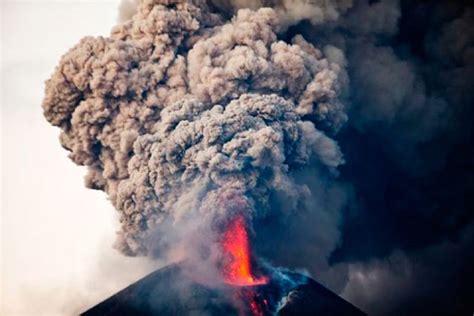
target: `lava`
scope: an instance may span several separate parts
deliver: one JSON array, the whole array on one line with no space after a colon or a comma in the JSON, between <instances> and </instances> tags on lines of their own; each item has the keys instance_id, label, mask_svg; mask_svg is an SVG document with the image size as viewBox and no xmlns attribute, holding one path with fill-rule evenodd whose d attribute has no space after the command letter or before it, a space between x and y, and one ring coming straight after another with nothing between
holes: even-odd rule
<instances>
[{"instance_id":1,"label":"lava","mask_svg":"<svg viewBox=\"0 0 474 316\"><path fill-rule=\"evenodd\" d=\"M262 285L268 283L268 278L264 277L255 277L252 272L250 251L249 242L246 226L246 221L242 215L237 216L228 224L224 233L222 246L225 257L224 266L224 274L225 282L231 285L243 287L239 294L240 298L247 303L250 313L255 316L263 316L267 307L267 300L260 298L256 290L251 286ZM247 315L242 309L240 315Z\"/></svg>"},{"instance_id":2,"label":"lava","mask_svg":"<svg viewBox=\"0 0 474 316\"><path fill-rule=\"evenodd\" d=\"M245 220L243 216L237 216L228 225L223 238L223 249L226 256L226 261L224 267L224 274L226 283L238 286L249 286L266 284L268 280L265 278L257 278L252 274L248 236L245 223Z\"/></svg>"}]
</instances>

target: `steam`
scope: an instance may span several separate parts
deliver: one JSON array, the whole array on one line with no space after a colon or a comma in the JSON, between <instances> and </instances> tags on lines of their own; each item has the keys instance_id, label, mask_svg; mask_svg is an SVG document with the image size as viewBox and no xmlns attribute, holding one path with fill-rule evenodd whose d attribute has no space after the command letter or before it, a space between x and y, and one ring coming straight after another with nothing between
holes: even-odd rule
<instances>
[{"instance_id":1,"label":"steam","mask_svg":"<svg viewBox=\"0 0 474 316\"><path fill-rule=\"evenodd\" d=\"M133 17L116 27L109 38L86 38L64 55L52 78L47 83L43 106L46 118L53 124L61 127L61 144L70 151L70 157L76 164L88 166L87 187L106 191L121 216L122 227L116 245L124 254L162 256L165 251L162 240L172 249L191 242L182 228L191 216L198 230L214 232L213 223L231 214L234 201L248 201L239 210L249 220L263 218L278 211L270 208L270 195L275 194L285 195L296 208L298 202L312 191L307 185L297 183L291 173L314 164L333 173L344 160L336 142L325 133L336 133L348 118L339 97L344 85L344 67L326 58L323 52L297 35L288 43L278 40L276 33L282 25L275 10L268 8L239 10L229 22L201 1L141 1ZM176 241L170 245L168 233L159 235L172 227ZM228 196L221 208L217 200Z\"/></svg>"}]
</instances>

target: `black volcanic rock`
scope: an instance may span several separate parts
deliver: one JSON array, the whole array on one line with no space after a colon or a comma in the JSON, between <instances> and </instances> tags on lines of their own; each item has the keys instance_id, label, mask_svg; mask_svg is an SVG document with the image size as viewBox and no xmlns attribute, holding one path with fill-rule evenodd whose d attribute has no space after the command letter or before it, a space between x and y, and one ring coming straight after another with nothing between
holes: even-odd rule
<instances>
[{"instance_id":1,"label":"black volcanic rock","mask_svg":"<svg viewBox=\"0 0 474 316\"><path fill-rule=\"evenodd\" d=\"M267 306L267 314L274 314L278 304L279 309L276 314L283 316L300 315L313 315L326 316L330 315L361 316L365 314L341 298L313 280L307 279L305 283L289 289L283 293L276 283L271 281L266 285L247 287L238 287L224 286L217 288L210 288L193 281L183 274L180 265L175 264L157 270L81 314L87 316L105 315L112 316L122 316L131 315L135 316L156 315L239 315L243 313L251 315L250 308L240 299L251 294L262 307L264 298L272 306ZM288 277L299 276L295 273L289 273ZM275 301L276 296L281 303Z\"/></svg>"},{"instance_id":2,"label":"black volcanic rock","mask_svg":"<svg viewBox=\"0 0 474 316\"><path fill-rule=\"evenodd\" d=\"M310 279L307 284L301 285L289 292L287 296L287 303L278 311L278 315L284 316L303 315L309 315L336 316L344 315L352 316L367 315L337 295L327 289L315 281Z\"/></svg>"}]
</instances>

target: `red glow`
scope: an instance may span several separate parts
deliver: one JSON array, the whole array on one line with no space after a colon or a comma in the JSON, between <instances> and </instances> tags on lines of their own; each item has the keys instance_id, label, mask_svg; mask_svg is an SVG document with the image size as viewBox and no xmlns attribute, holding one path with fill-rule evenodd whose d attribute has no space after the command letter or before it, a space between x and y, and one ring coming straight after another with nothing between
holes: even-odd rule
<instances>
[{"instance_id":1,"label":"red glow","mask_svg":"<svg viewBox=\"0 0 474 316\"><path fill-rule=\"evenodd\" d=\"M224 234L223 243L224 252L229 256L224 267L224 271L226 282L233 285L244 286L260 285L268 282L267 278L255 278L252 273L248 238L244 216L238 216L228 225Z\"/></svg>"},{"instance_id":2,"label":"red glow","mask_svg":"<svg viewBox=\"0 0 474 316\"><path fill-rule=\"evenodd\" d=\"M264 315L262 309L261 311L260 307L255 300L252 300L250 303L250 307L253 314L253 315L258 316L262 316Z\"/></svg>"},{"instance_id":3,"label":"red glow","mask_svg":"<svg viewBox=\"0 0 474 316\"><path fill-rule=\"evenodd\" d=\"M249 308L249 312L254 316L264 316L269 314L269 308L267 299L259 295L255 289L251 288L241 292L241 296L247 303ZM241 311L240 315L247 315L250 313Z\"/></svg>"}]
</instances>

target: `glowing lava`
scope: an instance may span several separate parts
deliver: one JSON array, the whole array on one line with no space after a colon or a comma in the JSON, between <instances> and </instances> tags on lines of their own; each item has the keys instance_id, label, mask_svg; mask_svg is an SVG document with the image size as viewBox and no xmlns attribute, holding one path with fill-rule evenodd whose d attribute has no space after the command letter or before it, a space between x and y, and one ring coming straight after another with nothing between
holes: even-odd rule
<instances>
[{"instance_id":1,"label":"glowing lava","mask_svg":"<svg viewBox=\"0 0 474 316\"><path fill-rule=\"evenodd\" d=\"M266 284L268 280L265 278L255 278L252 273L251 267L249 243L244 216L238 216L228 225L224 234L223 243L223 249L227 257L227 259L224 270L226 282L233 285L242 286L248 286Z\"/></svg>"}]
</instances>

